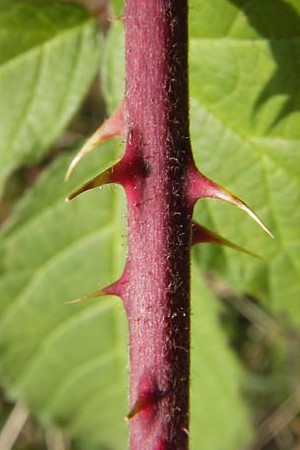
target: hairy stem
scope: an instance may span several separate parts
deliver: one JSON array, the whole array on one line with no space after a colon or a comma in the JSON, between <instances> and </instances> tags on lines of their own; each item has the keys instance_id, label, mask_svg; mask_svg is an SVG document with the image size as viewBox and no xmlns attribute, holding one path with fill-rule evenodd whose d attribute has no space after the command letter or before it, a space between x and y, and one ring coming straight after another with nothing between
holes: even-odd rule
<instances>
[{"instance_id":1,"label":"hairy stem","mask_svg":"<svg viewBox=\"0 0 300 450\"><path fill-rule=\"evenodd\" d=\"M192 157L189 135L187 58L187 0L126 0L124 20L126 35L126 83L125 98L119 108L94 134L72 162L67 175L72 171L79 160L101 142L113 136L121 135L126 138L126 148L122 159L113 166L91 179L66 198L70 200L90 189L109 183L119 183L125 188L128 204L128 256L124 273L118 281L76 301L109 294L117 295L123 299L129 323L130 353L130 443L131 450L184 450L188 449L190 336L190 246L207 241L244 250L192 220L193 205L201 198L213 198L231 203L249 214L268 234L273 235L254 212L240 199L198 171Z\"/></svg>"},{"instance_id":2,"label":"hairy stem","mask_svg":"<svg viewBox=\"0 0 300 450\"><path fill-rule=\"evenodd\" d=\"M124 17L126 36L126 80L125 111L128 134L125 154L135 168L134 175L123 181L128 201L129 252L126 270L123 277L123 297L129 321L130 343L130 400L132 409L130 415L130 450L184 450L188 448L189 366L190 322L190 259L192 203L188 200L187 171L192 158L189 137L187 57L187 0L126 0Z\"/></svg>"},{"instance_id":3,"label":"hairy stem","mask_svg":"<svg viewBox=\"0 0 300 450\"><path fill-rule=\"evenodd\" d=\"M124 273L119 280L100 290L76 300L78 301L108 294L117 295L123 299L129 321L130 355L130 411L127 417L130 421L130 450L184 450L188 449L190 336L190 245L207 242L224 245L250 253L225 239L192 220L193 205L201 198L213 198L228 202L243 210L271 236L272 234L257 215L240 199L201 173L195 166L191 151L189 135L187 58L187 0L126 0L124 20L126 35L126 82L125 99L115 113L95 132L72 162L67 173L68 177L79 160L101 142L113 136L121 135L126 138L126 148L122 159L113 166L93 178L68 196L67 201L86 191L108 183L119 183L125 188L128 204L128 256Z\"/></svg>"}]
</instances>

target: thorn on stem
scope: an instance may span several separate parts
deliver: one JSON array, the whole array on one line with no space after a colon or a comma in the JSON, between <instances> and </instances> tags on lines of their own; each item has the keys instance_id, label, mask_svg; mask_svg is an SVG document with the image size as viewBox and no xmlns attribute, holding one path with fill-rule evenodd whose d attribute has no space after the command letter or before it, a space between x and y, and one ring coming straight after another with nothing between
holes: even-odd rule
<instances>
[{"instance_id":1,"label":"thorn on stem","mask_svg":"<svg viewBox=\"0 0 300 450\"><path fill-rule=\"evenodd\" d=\"M70 201L77 197L79 195L89 190L114 182L113 175L117 165L114 165L114 166L101 173L94 177L90 180L85 183L66 197L66 201Z\"/></svg>"},{"instance_id":2,"label":"thorn on stem","mask_svg":"<svg viewBox=\"0 0 300 450\"><path fill-rule=\"evenodd\" d=\"M91 299L99 297L106 296L110 295L120 297L122 300L123 291L123 287L127 282L127 280L126 269L120 279L113 283L100 290L94 291L96 292L91 293L70 301L66 302L66 304L74 304Z\"/></svg>"},{"instance_id":3,"label":"thorn on stem","mask_svg":"<svg viewBox=\"0 0 300 450\"><path fill-rule=\"evenodd\" d=\"M261 259L258 255L242 247L235 244L215 233L203 226L194 221L192 223L192 245L196 245L200 243L210 243L222 245L238 250L255 257Z\"/></svg>"},{"instance_id":4,"label":"thorn on stem","mask_svg":"<svg viewBox=\"0 0 300 450\"><path fill-rule=\"evenodd\" d=\"M77 165L83 157L97 147L101 143L113 137L119 136L123 136L125 128L124 113L124 104L122 103L118 109L104 122L86 142L71 162L69 166L66 174L65 179L67 181Z\"/></svg>"},{"instance_id":5,"label":"thorn on stem","mask_svg":"<svg viewBox=\"0 0 300 450\"><path fill-rule=\"evenodd\" d=\"M270 237L275 238L271 232L263 222L251 208L245 203L240 199L222 187L205 176L200 172L196 168L193 163L189 170L189 185L188 196L190 201L192 205L198 200L202 198L212 198L221 200L232 204L243 210L266 232Z\"/></svg>"},{"instance_id":6,"label":"thorn on stem","mask_svg":"<svg viewBox=\"0 0 300 450\"><path fill-rule=\"evenodd\" d=\"M126 420L130 420L134 417L140 412L152 409L158 402L161 398L161 395L156 391L147 391L139 394L139 396L137 400L125 418Z\"/></svg>"},{"instance_id":7,"label":"thorn on stem","mask_svg":"<svg viewBox=\"0 0 300 450\"><path fill-rule=\"evenodd\" d=\"M138 142L132 142L131 133L129 133L128 139L129 143L121 160L103 172L88 181L76 190L66 197L66 201L70 201L82 193L91 189L102 186L106 184L114 183L122 185L126 190L134 191L139 181L148 177L150 172L149 165L147 162L138 155Z\"/></svg>"},{"instance_id":8,"label":"thorn on stem","mask_svg":"<svg viewBox=\"0 0 300 450\"><path fill-rule=\"evenodd\" d=\"M138 391L138 397L133 406L127 415L125 419L130 420L135 417L138 413L143 412L147 413L147 419L151 422L156 412L156 407L159 402L166 396L166 393L159 390L157 383L153 375L145 375L139 384Z\"/></svg>"},{"instance_id":9,"label":"thorn on stem","mask_svg":"<svg viewBox=\"0 0 300 450\"><path fill-rule=\"evenodd\" d=\"M70 301L64 302L67 304L75 304L80 303L84 301L102 296L106 295L104 291L103 293L103 290L99 290L92 293L88 294L87 294L83 296Z\"/></svg>"}]
</instances>

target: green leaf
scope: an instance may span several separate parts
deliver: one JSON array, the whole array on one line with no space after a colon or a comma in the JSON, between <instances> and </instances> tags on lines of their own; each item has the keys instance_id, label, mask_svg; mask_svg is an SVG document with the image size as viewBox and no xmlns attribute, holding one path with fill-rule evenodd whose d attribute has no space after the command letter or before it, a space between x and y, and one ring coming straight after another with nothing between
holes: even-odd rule
<instances>
[{"instance_id":1,"label":"green leaf","mask_svg":"<svg viewBox=\"0 0 300 450\"><path fill-rule=\"evenodd\" d=\"M59 160L41 179L20 206L11 224L7 226L2 235L1 261L2 261L0 324L0 376L11 397L22 399L34 414L46 423L54 422L88 445L95 443L118 449L126 449L126 425L124 420L127 410L127 346L125 314L120 300L113 297L92 300L78 305L71 305L64 303L113 282L121 274L124 262L125 243L121 237L123 230L123 211L124 197L120 188L105 187L100 191L91 192L69 203L64 202L64 196L94 170L104 169L110 160L115 158L114 148L106 143L101 149L101 157L96 153L86 158L76 174L77 178L72 187L63 185L64 174L70 159L70 155Z\"/></svg>"},{"instance_id":2,"label":"green leaf","mask_svg":"<svg viewBox=\"0 0 300 450\"><path fill-rule=\"evenodd\" d=\"M75 5L57 1L25 0L0 0L0 156L0 194L6 176L15 168L21 164L26 164L41 157L59 135L78 107L86 92L98 67L99 53L99 41L96 21L89 16L85 10Z\"/></svg>"},{"instance_id":3,"label":"green leaf","mask_svg":"<svg viewBox=\"0 0 300 450\"><path fill-rule=\"evenodd\" d=\"M192 353L191 376L191 449L239 450L249 444L252 434L244 403L239 392L243 374L229 347L218 320L219 306L216 299L205 284L200 270L193 270L192 277Z\"/></svg>"},{"instance_id":4,"label":"green leaf","mask_svg":"<svg viewBox=\"0 0 300 450\"><path fill-rule=\"evenodd\" d=\"M278 0L254 0L250 2L234 0L215 0L208 3L196 2L191 24L190 59L190 84L192 112L191 116L194 153L197 162L203 172L245 200L269 226L275 236L275 241L270 240L241 212L212 201L203 202L197 206L195 215L200 222L209 226L224 236L262 256L264 261L255 260L225 249L215 250L198 248L198 260L224 274L237 289L248 292L266 301L271 310L278 314L286 311L299 325L300 321L299 297L300 293L300 262L299 258L300 238L299 224L300 176L299 172L300 112L299 82L300 78L300 0L285 2Z\"/></svg>"}]
</instances>

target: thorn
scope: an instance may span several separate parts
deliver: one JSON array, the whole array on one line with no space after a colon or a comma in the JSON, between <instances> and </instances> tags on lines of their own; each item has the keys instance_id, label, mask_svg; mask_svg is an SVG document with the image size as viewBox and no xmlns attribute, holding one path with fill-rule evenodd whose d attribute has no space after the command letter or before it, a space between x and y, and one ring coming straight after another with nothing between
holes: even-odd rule
<instances>
[{"instance_id":1,"label":"thorn","mask_svg":"<svg viewBox=\"0 0 300 450\"><path fill-rule=\"evenodd\" d=\"M124 120L124 103L122 103L118 109L104 122L86 142L71 162L69 166L65 176L65 180L67 181L72 173L79 162L86 154L90 152L94 149L101 143L113 137L119 136L123 136L125 127Z\"/></svg>"},{"instance_id":2,"label":"thorn","mask_svg":"<svg viewBox=\"0 0 300 450\"><path fill-rule=\"evenodd\" d=\"M234 195L230 192L216 184L215 183L216 189L214 195L210 195L209 198L210 197L222 200L232 204L243 210L262 228L270 237L274 239L274 236L264 223L252 209L244 202L236 196Z\"/></svg>"},{"instance_id":3,"label":"thorn","mask_svg":"<svg viewBox=\"0 0 300 450\"><path fill-rule=\"evenodd\" d=\"M219 185L208 178L198 171L193 164L190 168L189 193L189 199L192 205L198 200L202 198L212 198L221 200L232 204L243 210L271 237L274 238L273 234L271 232L263 222L251 208L245 203L237 197L230 192L223 188Z\"/></svg>"},{"instance_id":4,"label":"thorn","mask_svg":"<svg viewBox=\"0 0 300 450\"><path fill-rule=\"evenodd\" d=\"M84 184L72 193L66 197L66 201L70 201L82 193L91 189L102 186L106 184L115 183L122 185L125 189L133 187L134 192L136 187L136 179L138 178L142 179L149 175L149 169L144 160L135 154L136 146L128 145L126 150L121 160L105 171L96 176Z\"/></svg>"},{"instance_id":5,"label":"thorn","mask_svg":"<svg viewBox=\"0 0 300 450\"><path fill-rule=\"evenodd\" d=\"M149 392L149 391L140 394L138 400L136 401L131 409L125 418L125 420L129 421L139 413L142 411L144 411L152 406L156 403L158 399L156 397L155 393Z\"/></svg>"},{"instance_id":6,"label":"thorn","mask_svg":"<svg viewBox=\"0 0 300 450\"><path fill-rule=\"evenodd\" d=\"M243 210L260 226L271 238L275 239L274 235L273 234L264 223L252 209L246 204L242 201L240 199L236 198L236 204L239 208Z\"/></svg>"},{"instance_id":7,"label":"thorn","mask_svg":"<svg viewBox=\"0 0 300 450\"><path fill-rule=\"evenodd\" d=\"M102 186L113 182L118 182L115 178L115 174L116 174L119 163L117 163L112 167L94 177L90 180L85 183L80 187L67 196L65 200L67 202L72 200L76 197L84 192L85 192L94 188Z\"/></svg>"},{"instance_id":8,"label":"thorn","mask_svg":"<svg viewBox=\"0 0 300 450\"><path fill-rule=\"evenodd\" d=\"M138 391L138 397L136 401L131 409L125 418L125 420L130 420L142 411L147 413L147 419L151 421L156 413L156 409L155 407L166 395L166 393L159 390L155 378L151 375L147 375L143 377L139 384Z\"/></svg>"},{"instance_id":9,"label":"thorn","mask_svg":"<svg viewBox=\"0 0 300 450\"><path fill-rule=\"evenodd\" d=\"M129 412L125 417L125 420L128 421L138 414L141 411L148 407L146 400L144 399L138 399L132 408Z\"/></svg>"},{"instance_id":10,"label":"thorn","mask_svg":"<svg viewBox=\"0 0 300 450\"><path fill-rule=\"evenodd\" d=\"M78 298L64 303L69 304L75 304L91 299L99 297L111 295L112 296L116 296L122 299L122 286L123 286L125 282L124 277L126 280L126 276L123 274L120 279L104 288Z\"/></svg>"},{"instance_id":11,"label":"thorn","mask_svg":"<svg viewBox=\"0 0 300 450\"><path fill-rule=\"evenodd\" d=\"M101 290L99 290L94 292L83 296L70 301L65 302L65 304L76 304L84 301L87 300L98 297L102 296L107 295L106 293Z\"/></svg>"},{"instance_id":12,"label":"thorn","mask_svg":"<svg viewBox=\"0 0 300 450\"><path fill-rule=\"evenodd\" d=\"M260 256L242 247L235 244L215 233L203 226L194 221L192 223L192 246L201 243L210 243L223 245L243 252L250 255L260 259L262 258Z\"/></svg>"}]
</instances>

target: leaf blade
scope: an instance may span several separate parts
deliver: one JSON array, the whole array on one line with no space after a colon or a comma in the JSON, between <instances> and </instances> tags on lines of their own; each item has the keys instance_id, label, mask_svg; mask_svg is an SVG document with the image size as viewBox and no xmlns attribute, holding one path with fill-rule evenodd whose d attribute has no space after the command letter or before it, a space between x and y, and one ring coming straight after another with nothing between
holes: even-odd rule
<instances>
[{"instance_id":1,"label":"leaf blade","mask_svg":"<svg viewBox=\"0 0 300 450\"><path fill-rule=\"evenodd\" d=\"M0 186L2 186L7 175L17 166L40 158L59 135L78 107L97 69L99 48L96 22L81 8L55 1L49 2L35 0L11 2L0 0L0 22L2 26L0 36L0 113L2 118L0 126L0 167Z\"/></svg>"}]
</instances>

